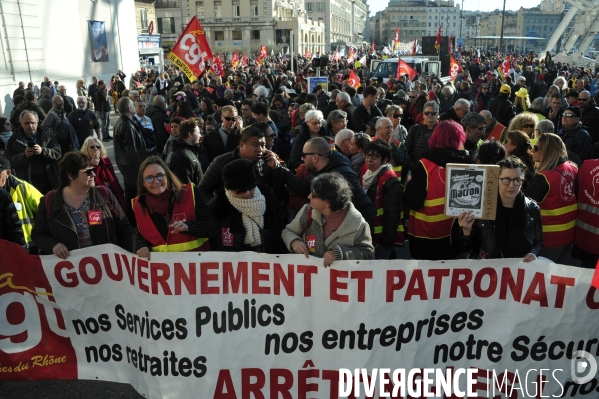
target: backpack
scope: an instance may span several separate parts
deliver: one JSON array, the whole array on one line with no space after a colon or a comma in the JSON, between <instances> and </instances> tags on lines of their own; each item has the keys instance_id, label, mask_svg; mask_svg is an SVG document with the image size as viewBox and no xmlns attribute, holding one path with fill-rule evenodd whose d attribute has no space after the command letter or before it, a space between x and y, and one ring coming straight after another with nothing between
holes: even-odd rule
<instances>
[{"instance_id":1,"label":"backpack","mask_svg":"<svg viewBox=\"0 0 599 399\"><path fill-rule=\"evenodd\" d=\"M110 199L110 193L109 189L105 186L98 186L94 187L99 191L101 195L105 200L109 207L110 211L115 219L120 219L120 215L118 211L114 208ZM44 203L46 207L48 221L51 217L51 210L55 194L56 194L57 190L52 190L47 193L44 199Z\"/></svg>"},{"instance_id":2,"label":"backpack","mask_svg":"<svg viewBox=\"0 0 599 399\"><path fill-rule=\"evenodd\" d=\"M548 89L547 84L543 81L537 86L539 86L539 90L538 97L544 98L546 95L548 91Z\"/></svg>"}]
</instances>

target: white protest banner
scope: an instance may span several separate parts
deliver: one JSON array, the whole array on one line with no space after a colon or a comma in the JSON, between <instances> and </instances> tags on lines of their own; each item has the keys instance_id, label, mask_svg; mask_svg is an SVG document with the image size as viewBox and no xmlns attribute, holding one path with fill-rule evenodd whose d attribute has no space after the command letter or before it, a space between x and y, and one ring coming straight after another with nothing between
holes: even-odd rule
<instances>
[{"instance_id":1,"label":"white protest banner","mask_svg":"<svg viewBox=\"0 0 599 399\"><path fill-rule=\"evenodd\" d=\"M321 259L292 255L265 255L253 253L153 253L150 262L109 244L75 251L64 261L52 256L32 257L19 247L0 240L0 380L79 378L129 383L147 398L349 398L386 397L397 387L396 397L425 397L433 391L445 398L471 397L516 398L566 397L597 398L596 362L599 327L599 294L589 285L594 271L536 261L525 265L520 259L434 262L412 261L336 261L331 268L323 268ZM429 374L453 377L455 383L444 386ZM346 383L339 385L340 368ZM354 376L352 387L347 384L349 375ZM585 361L574 358L581 355L590 358Z\"/></svg>"}]
</instances>

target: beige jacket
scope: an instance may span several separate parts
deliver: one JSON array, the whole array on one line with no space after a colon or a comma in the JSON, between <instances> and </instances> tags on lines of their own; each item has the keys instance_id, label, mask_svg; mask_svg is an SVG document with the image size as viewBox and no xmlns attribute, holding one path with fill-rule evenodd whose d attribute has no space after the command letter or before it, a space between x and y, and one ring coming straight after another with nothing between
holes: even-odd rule
<instances>
[{"instance_id":1,"label":"beige jacket","mask_svg":"<svg viewBox=\"0 0 599 399\"><path fill-rule=\"evenodd\" d=\"M283 240L287 248L292 251L291 243L296 239L305 240L305 236L314 235L315 239L314 251L311 255L319 257L323 257L326 252L331 250L335 251L336 256L335 260L365 260L374 258L374 249L371 238L369 225L350 202L346 217L337 230L326 240L324 240L323 216L316 210L312 209L312 222L303 237L299 237L307 223L307 212L309 205L304 205L292 222L288 224L282 233Z\"/></svg>"}]
</instances>

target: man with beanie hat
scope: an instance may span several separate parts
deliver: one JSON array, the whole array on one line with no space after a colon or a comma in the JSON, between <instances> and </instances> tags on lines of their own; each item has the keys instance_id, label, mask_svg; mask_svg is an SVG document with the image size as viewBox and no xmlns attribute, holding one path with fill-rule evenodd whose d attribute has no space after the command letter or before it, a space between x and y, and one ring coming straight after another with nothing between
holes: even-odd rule
<instances>
[{"instance_id":1,"label":"man with beanie hat","mask_svg":"<svg viewBox=\"0 0 599 399\"><path fill-rule=\"evenodd\" d=\"M581 122L581 111L579 107L572 106L565 109L562 115L562 127L558 134L562 139L568 152L568 158L580 166L583 161L591 157L592 143L591 138L588 132Z\"/></svg>"},{"instance_id":2,"label":"man with beanie hat","mask_svg":"<svg viewBox=\"0 0 599 399\"><path fill-rule=\"evenodd\" d=\"M514 105L509 99L511 89L509 85L503 84L500 89L498 96L494 99L490 101L488 109L496 120L500 123L505 126L509 126L509 123L516 114Z\"/></svg>"},{"instance_id":3,"label":"man with beanie hat","mask_svg":"<svg viewBox=\"0 0 599 399\"><path fill-rule=\"evenodd\" d=\"M256 176L254 164L250 159L239 158L232 161L223 166L221 173L223 185L219 190L209 208L221 227L221 235L211 239L210 244L212 250L219 251L250 251L270 253L287 253L281 238L281 234L284 224L280 210L279 202L272 189L266 185L260 184Z\"/></svg>"},{"instance_id":4,"label":"man with beanie hat","mask_svg":"<svg viewBox=\"0 0 599 399\"><path fill-rule=\"evenodd\" d=\"M43 196L34 186L27 182L16 178L12 174L10 162L7 158L0 157L0 189L6 190L10 195L14 203L22 228L25 242L31 254L37 254L37 250L34 248L34 244L31 237L31 232L33 228L33 223L35 219L40 201Z\"/></svg>"}]
</instances>

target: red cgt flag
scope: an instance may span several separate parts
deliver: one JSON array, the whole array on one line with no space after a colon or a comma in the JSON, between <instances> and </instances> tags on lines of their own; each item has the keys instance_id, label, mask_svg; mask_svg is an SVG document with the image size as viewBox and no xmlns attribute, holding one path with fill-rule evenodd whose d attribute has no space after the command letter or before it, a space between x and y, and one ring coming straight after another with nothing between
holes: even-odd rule
<instances>
[{"instance_id":1,"label":"red cgt flag","mask_svg":"<svg viewBox=\"0 0 599 399\"><path fill-rule=\"evenodd\" d=\"M224 76L224 70L223 63L221 59L219 53L219 56L214 58L212 61L210 69L211 69L210 72L214 74L216 76Z\"/></svg>"},{"instance_id":2,"label":"red cgt flag","mask_svg":"<svg viewBox=\"0 0 599 399\"><path fill-rule=\"evenodd\" d=\"M241 66L244 67L248 66L246 53L243 53L241 61Z\"/></svg>"},{"instance_id":3,"label":"red cgt flag","mask_svg":"<svg viewBox=\"0 0 599 399\"><path fill-rule=\"evenodd\" d=\"M450 55L450 66L449 75L451 79L451 81L454 81L457 76L459 71L460 71L460 67L459 65L456 61L453 55Z\"/></svg>"},{"instance_id":4,"label":"red cgt flag","mask_svg":"<svg viewBox=\"0 0 599 399\"><path fill-rule=\"evenodd\" d=\"M351 70L350 73L348 81L348 83L351 87L356 88L359 86L360 86L360 80L359 78L353 70Z\"/></svg>"},{"instance_id":5,"label":"red cgt flag","mask_svg":"<svg viewBox=\"0 0 599 399\"><path fill-rule=\"evenodd\" d=\"M396 74L396 79L399 80L402 75L408 75L410 81L414 80L418 74L416 71L401 59L399 59L398 64L398 66Z\"/></svg>"},{"instance_id":6,"label":"red cgt flag","mask_svg":"<svg viewBox=\"0 0 599 399\"><path fill-rule=\"evenodd\" d=\"M196 16L194 16L172 50L168 55L168 59L172 61L188 77L190 81L194 81L206 71L206 62L213 59L214 57L207 41L202 27Z\"/></svg>"},{"instance_id":7,"label":"red cgt flag","mask_svg":"<svg viewBox=\"0 0 599 399\"><path fill-rule=\"evenodd\" d=\"M239 57L238 50L235 50L234 54L233 55L231 61L231 65L232 63L233 67L237 67L239 63Z\"/></svg>"},{"instance_id":8,"label":"red cgt flag","mask_svg":"<svg viewBox=\"0 0 599 399\"><path fill-rule=\"evenodd\" d=\"M435 42L434 46L437 51L438 52L439 52L441 43L441 27L439 24L438 31Z\"/></svg>"}]
</instances>

